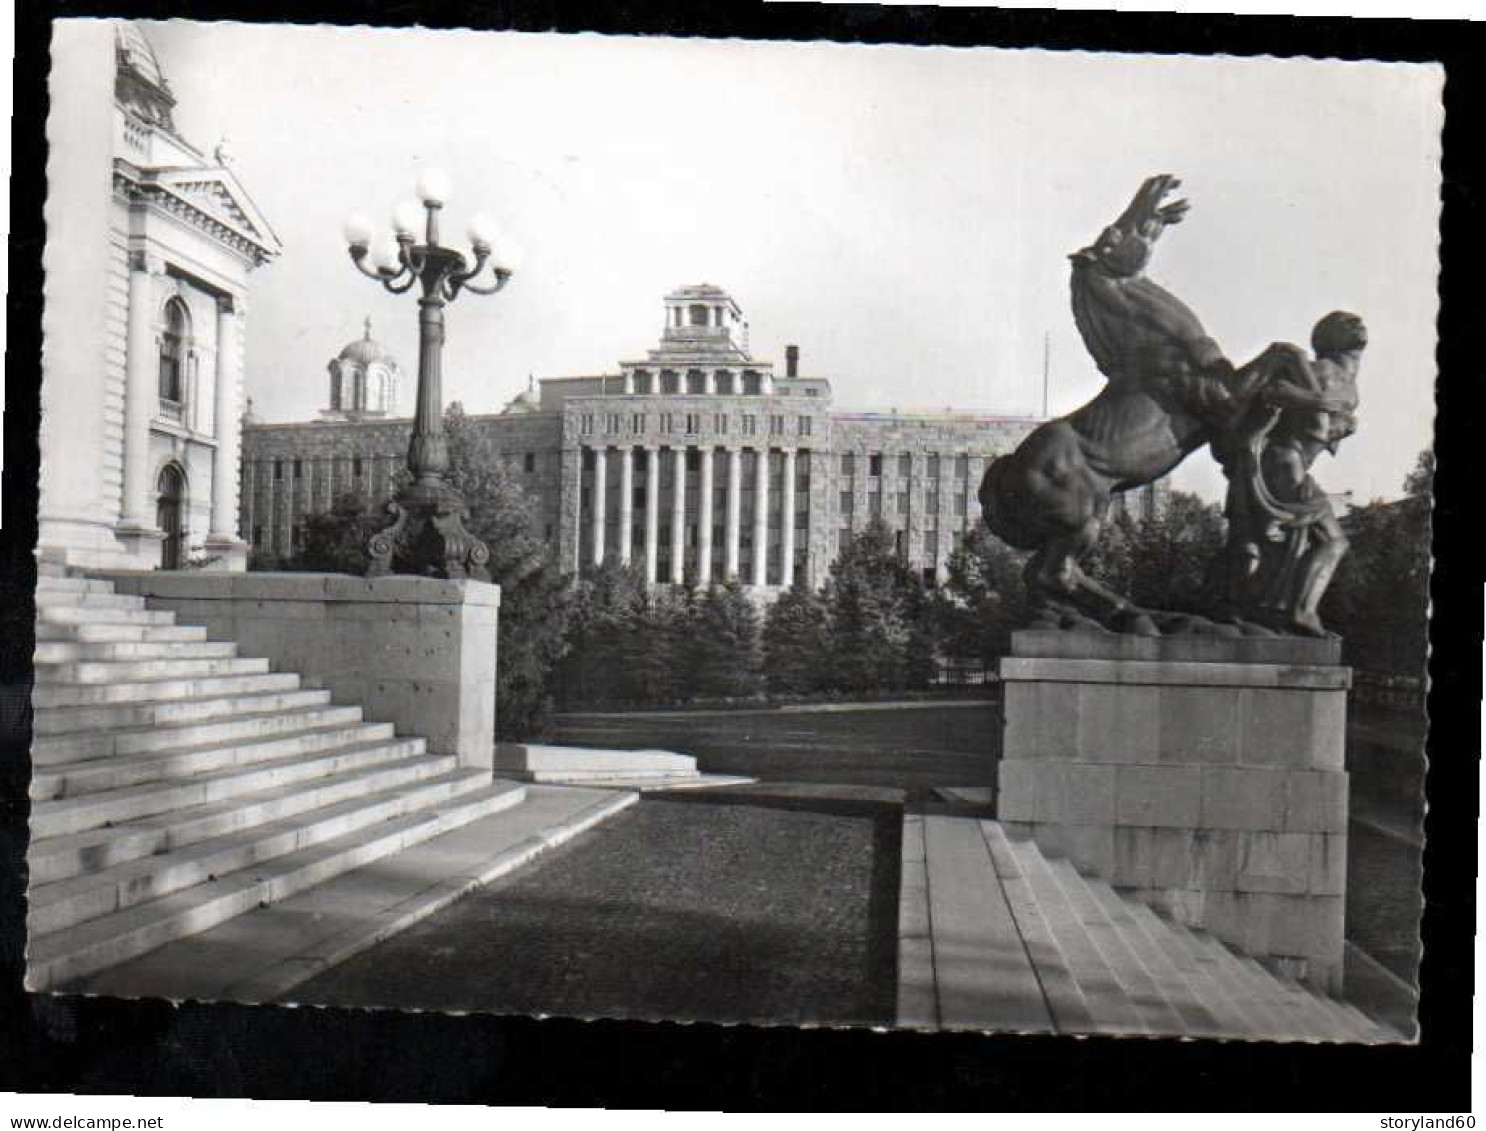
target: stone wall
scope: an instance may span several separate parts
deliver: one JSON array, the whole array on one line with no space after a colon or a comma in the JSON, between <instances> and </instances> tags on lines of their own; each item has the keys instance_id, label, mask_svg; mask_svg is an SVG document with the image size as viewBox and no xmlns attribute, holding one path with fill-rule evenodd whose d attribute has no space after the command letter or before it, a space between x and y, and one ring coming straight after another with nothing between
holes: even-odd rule
<instances>
[{"instance_id":1,"label":"stone wall","mask_svg":"<svg viewBox=\"0 0 1486 1131\"><path fill-rule=\"evenodd\" d=\"M1341 989L1349 786L1344 766L1346 692L1351 671L1338 665L1336 642L1289 639L1140 638L1086 633L1022 632L1014 636L1013 655L1003 660L1005 731L997 811L1011 835L1030 835L1043 848L1138 896L1185 924L1203 928L1253 955L1273 959L1295 975L1331 991Z\"/></svg>"}]
</instances>

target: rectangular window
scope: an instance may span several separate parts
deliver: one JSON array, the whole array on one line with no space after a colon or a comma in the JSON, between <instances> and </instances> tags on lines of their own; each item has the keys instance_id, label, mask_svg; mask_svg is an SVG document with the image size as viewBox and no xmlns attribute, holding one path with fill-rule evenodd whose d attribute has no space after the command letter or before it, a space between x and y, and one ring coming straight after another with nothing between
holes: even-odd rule
<instances>
[{"instance_id":1,"label":"rectangular window","mask_svg":"<svg viewBox=\"0 0 1486 1131\"><path fill-rule=\"evenodd\" d=\"M955 478L963 480L968 478L968 464L969 460L967 455L958 455L955 459Z\"/></svg>"},{"instance_id":2,"label":"rectangular window","mask_svg":"<svg viewBox=\"0 0 1486 1131\"><path fill-rule=\"evenodd\" d=\"M900 515L907 515L909 507L909 492L906 490L900 490L897 494L897 513Z\"/></svg>"},{"instance_id":3,"label":"rectangular window","mask_svg":"<svg viewBox=\"0 0 1486 1131\"><path fill-rule=\"evenodd\" d=\"M912 458L910 453L904 453L899 456L898 463L898 473L900 477L907 478L911 476Z\"/></svg>"},{"instance_id":4,"label":"rectangular window","mask_svg":"<svg viewBox=\"0 0 1486 1131\"><path fill-rule=\"evenodd\" d=\"M852 491L841 491L839 501L839 510L842 515L848 515L852 513L854 506L854 499Z\"/></svg>"},{"instance_id":5,"label":"rectangular window","mask_svg":"<svg viewBox=\"0 0 1486 1131\"><path fill-rule=\"evenodd\" d=\"M867 511L870 516L881 516L881 494L880 490L869 490Z\"/></svg>"},{"instance_id":6,"label":"rectangular window","mask_svg":"<svg viewBox=\"0 0 1486 1131\"><path fill-rule=\"evenodd\" d=\"M637 412L631 415L631 432L636 435L642 435L645 430L645 414Z\"/></svg>"},{"instance_id":7,"label":"rectangular window","mask_svg":"<svg viewBox=\"0 0 1486 1131\"><path fill-rule=\"evenodd\" d=\"M957 552L962 549L965 535L963 531L955 531L953 535L953 549Z\"/></svg>"},{"instance_id":8,"label":"rectangular window","mask_svg":"<svg viewBox=\"0 0 1486 1131\"><path fill-rule=\"evenodd\" d=\"M812 433L813 419L809 417L799 417L797 429L799 436L810 436Z\"/></svg>"},{"instance_id":9,"label":"rectangular window","mask_svg":"<svg viewBox=\"0 0 1486 1131\"><path fill-rule=\"evenodd\" d=\"M795 515L795 525L797 529L807 529L809 516L806 510L797 508Z\"/></svg>"},{"instance_id":10,"label":"rectangular window","mask_svg":"<svg viewBox=\"0 0 1486 1131\"><path fill-rule=\"evenodd\" d=\"M687 467L689 471L695 471L700 469L701 463L702 452L696 449L688 449L687 454Z\"/></svg>"},{"instance_id":11,"label":"rectangular window","mask_svg":"<svg viewBox=\"0 0 1486 1131\"><path fill-rule=\"evenodd\" d=\"M840 527L837 532L837 553L844 552L850 543L852 535L849 527Z\"/></svg>"},{"instance_id":12,"label":"rectangular window","mask_svg":"<svg viewBox=\"0 0 1486 1131\"><path fill-rule=\"evenodd\" d=\"M742 418L742 434L746 436L752 436L756 435L757 427L757 417L752 414L745 414Z\"/></svg>"},{"instance_id":13,"label":"rectangular window","mask_svg":"<svg viewBox=\"0 0 1486 1131\"><path fill-rule=\"evenodd\" d=\"M302 460L297 458L293 462L293 478L297 480L302 478L303 468Z\"/></svg>"},{"instance_id":14,"label":"rectangular window","mask_svg":"<svg viewBox=\"0 0 1486 1131\"><path fill-rule=\"evenodd\" d=\"M645 510L647 493L644 487L633 488L632 497L632 506L637 510Z\"/></svg>"},{"instance_id":15,"label":"rectangular window","mask_svg":"<svg viewBox=\"0 0 1486 1131\"><path fill-rule=\"evenodd\" d=\"M594 433L594 415L591 413L586 413L581 415L581 434L586 436Z\"/></svg>"},{"instance_id":16,"label":"rectangular window","mask_svg":"<svg viewBox=\"0 0 1486 1131\"><path fill-rule=\"evenodd\" d=\"M685 420L686 434L694 436L699 432L700 424L700 414L696 413L686 413Z\"/></svg>"},{"instance_id":17,"label":"rectangular window","mask_svg":"<svg viewBox=\"0 0 1486 1131\"><path fill-rule=\"evenodd\" d=\"M966 497L962 494L956 494L954 501L954 513L957 517L966 515Z\"/></svg>"},{"instance_id":18,"label":"rectangular window","mask_svg":"<svg viewBox=\"0 0 1486 1131\"><path fill-rule=\"evenodd\" d=\"M819 390L813 387L805 389L805 395L808 397L819 397Z\"/></svg>"},{"instance_id":19,"label":"rectangular window","mask_svg":"<svg viewBox=\"0 0 1486 1131\"><path fill-rule=\"evenodd\" d=\"M938 478L940 474L940 457L936 454L932 454L927 457L926 464L926 478L933 480Z\"/></svg>"},{"instance_id":20,"label":"rectangular window","mask_svg":"<svg viewBox=\"0 0 1486 1131\"><path fill-rule=\"evenodd\" d=\"M529 452L524 454L523 461L524 473L531 474L535 472L535 453Z\"/></svg>"},{"instance_id":21,"label":"rectangular window","mask_svg":"<svg viewBox=\"0 0 1486 1131\"><path fill-rule=\"evenodd\" d=\"M848 452L841 455L841 473L845 476L854 476L855 468L855 453Z\"/></svg>"},{"instance_id":22,"label":"rectangular window","mask_svg":"<svg viewBox=\"0 0 1486 1131\"><path fill-rule=\"evenodd\" d=\"M362 458L358 456L352 458L352 472L353 478L360 479L363 474L363 465Z\"/></svg>"},{"instance_id":23,"label":"rectangular window","mask_svg":"<svg viewBox=\"0 0 1486 1131\"><path fill-rule=\"evenodd\" d=\"M718 412L715 416L714 428L717 435L724 436L728 434L728 418L726 414Z\"/></svg>"},{"instance_id":24,"label":"rectangular window","mask_svg":"<svg viewBox=\"0 0 1486 1131\"><path fill-rule=\"evenodd\" d=\"M273 467L273 478L277 481L282 480L283 476L283 460L275 460Z\"/></svg>"},{"instance_id":25,"label":"rectangular window","mask_svg":"<svg viewBox=\"0 0 1486 1131\"><path fill-rule=\"evenodd\" d=\"M937 554L939 543L939 532L937 527L932 527L925 530L924 537L924 554L930 558L934 558Z\"/></svg>"},{"instance_id":26,"label":"rectangular window","mask_svg":"<svg viewBox=\"0 0 1486 1131\"><path fill-rule=\"evenodd\" d=\"M785 417L781 415L770 415L770 436L783 436L785 433Z\"/></svg>"},{"instance_id":27,"label":"rectangular window","mask_svg":"<svg viewBox=\"0 0 1486 1131\"><path fill-rule=\"evenodd\" d=\"M882 473L882 456L879 452L869 455L869 462L868 473L869 477L880 477Z\"/></svg>"},{"instance_id":28,"label":"rectangular window","mask_svg":"<svg viewBox=\"0 0 1486 1131\"><path fill-rule=\"evenodd\" d=\"M618 434L621 429L621 418L619 413L610 413L607 418L607 432L611 434Z\"/></svg>"},{"instance_id":29,"label":"rectangular window","mask_svg":"<svg viewBox=\"0 0 1486 1131\"><path fill-rule=\"evenodd\" d=\"M253 543L255 547L261 547L263 543L263 528L260 524L253 527Z\"/></svg>"}]
</instances>

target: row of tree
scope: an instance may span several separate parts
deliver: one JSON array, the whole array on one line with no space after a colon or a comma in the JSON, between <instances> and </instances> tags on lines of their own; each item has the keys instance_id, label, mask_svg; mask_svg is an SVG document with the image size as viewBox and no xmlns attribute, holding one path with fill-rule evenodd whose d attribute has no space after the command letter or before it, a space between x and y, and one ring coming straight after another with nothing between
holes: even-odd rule
<instances>
[{"instance_id":1,"label":"row of tree","mask_svg":"<svg viewBox=\"0 0 1486 1131\"><path fill-rule=\"evenodd\" d=\"M529 499L501 460L488 456L457 402L445 414L454 482L469 503L469 528L490 546L492 575L503 589L497 662L501 737L525 737L539 732L553 709L605 704L654 704L773 695L861 695L925 688L941 666L992 669L1029 613L1021 578L1026 558L977 525L948 560L945 584L930 587L898 557L891 531L879 524L857 535L841 550L821 591L795 588L761 611L737 582L709 588L648 587L636 570L611 564L577 579L563 573L550 547L535 535ZM1374 670L1418 676L1423 669L1428 568L1427 477L1420 487L1416 470L1407 500L1356 508L1347 522L1353 543L1322 610L1327 622L1346 638L1349 663ZM1175 491L1158 516L1113 518L1084 568L1141 605L1200 612L1207 566L1222 547L1225 527L1219 508ZM384 520L348 495L329 512L306 518L299 552L279 568L359 573L366 540Z\"/></svg>"}]
</instances>

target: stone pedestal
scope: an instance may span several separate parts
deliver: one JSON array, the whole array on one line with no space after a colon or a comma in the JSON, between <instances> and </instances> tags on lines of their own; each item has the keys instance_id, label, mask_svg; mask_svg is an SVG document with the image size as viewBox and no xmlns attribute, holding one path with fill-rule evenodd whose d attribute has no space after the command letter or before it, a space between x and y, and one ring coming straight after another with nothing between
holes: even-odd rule
<instances>
[{"instance_id":1,"label":"stone pedestal","mask_svg":"<svg viewBox=\"0 0 1486 1131\"><path fill-rule=\"evenodd\" d=\"M338 703L360 705L367 721L392 722L399 734L425 737L429 753L456 754L462 767L490 768L494 760L496 636L500 589L493 584L403 576L368 579L320 573L104 572L119 593L144 596L148 607L175 611L180 624L206 626L210 639L237 641L244 656L269 658L275 670L297 672L313 684L328 689Z\"/></svg>"},{"instance_id":2,"label":"stone pedestal","mask_svg":"<svg viewBox=\"0 0 1486 1131\"><path fill-rule=\"evenodd\" d=\"M999 816L1007 828L1157 907L1184 924L1200 927L1256 956L1275 960L1291 974L1335 993L1342 984L1348 785L1344 769L1345 705L1351 670L1339 665L1339 643L1298 639L1145 638L1110 634L1026 631L1013 636L1013 653L1000 664L1005 693L1004 753L999 772Z\"/></svg>"}]
</instances>

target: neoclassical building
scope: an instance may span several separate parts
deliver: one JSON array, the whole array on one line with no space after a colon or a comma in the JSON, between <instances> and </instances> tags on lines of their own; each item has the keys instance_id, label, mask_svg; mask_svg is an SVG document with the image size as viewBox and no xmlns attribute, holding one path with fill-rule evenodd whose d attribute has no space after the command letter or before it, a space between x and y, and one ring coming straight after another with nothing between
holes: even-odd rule
<instances>
[{"instance_id":1,"label":"neoclassical building","mask_svg":"<svg viewBox=\"0 0 1486 1131\"><path fill-rule=\"evenodd\" d=\"M767 594L800 581L819 587L843 543L877 517L892 531L902 556L930 580L941 580L947 558L980 517L976 493L987 461L1010 450L1039 422L1035 419L967 413L857 412L834 407L830 381L800 373L800 349L787 346L783 373L749 353L741 308L722 288L704 284L680 288L665 297L661 341L640 359L621 361L615 374L536 380L499 413L470 418L490 458L505 460L533 498L541 530L567 569L582 572L610 559L636 566L653 583L695 584L734 577ZM293 554L306 516L324 510L349 490L377 503L386 498L405 454L411 424L408 419L248 424L245 427L243 537L268 556ZM1149 491L1134 506L1155 506Z\"/></svg>"},{"instance_id":2,"label":"neoclassical building","mask_svg":"<svg viewBox=\"0 0 1486 1131\"><path fill-rule=\"evenodd\" d=\"M79 565L173 568L191 553L211 558L217 568L244 568L247 547L238 539L239 426L243 403L243 332L250 273L279 255L280 243L238 179L222 144L210 157L179 134L174 122L175 97L150 45L137 25L122 21L62 20L53 24L48 176L40 483L40 549Z\"/></svg>"}]
</instances>

